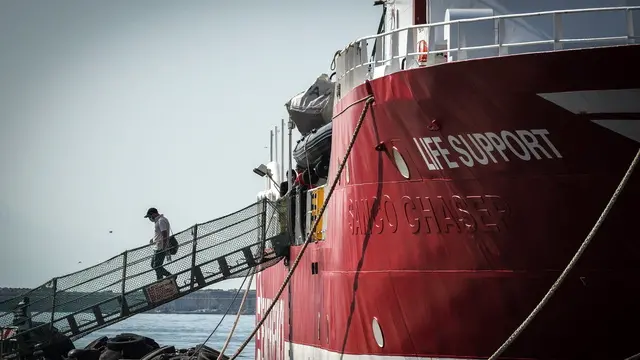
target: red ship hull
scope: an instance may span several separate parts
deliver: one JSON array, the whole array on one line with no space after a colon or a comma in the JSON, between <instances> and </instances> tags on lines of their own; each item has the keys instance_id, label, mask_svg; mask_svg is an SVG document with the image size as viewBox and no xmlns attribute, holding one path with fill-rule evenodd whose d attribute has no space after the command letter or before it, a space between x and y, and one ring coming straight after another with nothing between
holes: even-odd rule
<instances>
[{"instance_id":1,"label":"red ship hull","mask_svg":"<svg viewBox=\"0 0 640 360\"><path fill-rule=\"evenodd\" d=\"M488 358L531 312L568 263L604 209L640 145L627 135L637 133L640 116L640 71L623 63L640 58L640 45L508 56L450 63L391 74L353 89L335 104L336 114L371 93L375 98L328 208L326 240L310 245L281 300L259 334L256 345L257 359L312 358L372 358L376 359L419 358ZM586 252L554 297L502 357L516 359L621 359L640 352L633 329L640 321L640 248L635 227L640 199L640 174L636 171ZM334 119L332 152L333 174L348 144L364 105L360 102ZM281 263L258 274L258 319L283 282L289 268ZM403 157L410 175L402 176L390 152L394 146ZM625 120L626 137L601 125L605 121L618 124ZM384 345L379 347L371 328L374 317L380 324ZM574 110L571 104L576 97L582 100L587 113ZM312 274L312 262L318 262L319 274ZM292 247L292 260L301 248Z\"/></svg>"}]
</instances>

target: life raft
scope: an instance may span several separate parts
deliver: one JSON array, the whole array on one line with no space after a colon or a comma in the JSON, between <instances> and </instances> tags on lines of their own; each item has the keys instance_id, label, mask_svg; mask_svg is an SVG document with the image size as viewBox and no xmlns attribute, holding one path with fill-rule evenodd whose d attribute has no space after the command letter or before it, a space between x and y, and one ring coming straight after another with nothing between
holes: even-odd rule
<instances>
[{"instance_id":1,"label":"life raft","mask_svg":"<svg viewBox=\"0 0 640 360\"><path fill-rule=\"evenodd\" d=\"M303 168L312 168L324 158L329 158L331 150L332 122L331 122L317 129L312 130L310 133L300 139L297 143L293 151L293 157L297 164Z\"/></svg>"}]
</instances>

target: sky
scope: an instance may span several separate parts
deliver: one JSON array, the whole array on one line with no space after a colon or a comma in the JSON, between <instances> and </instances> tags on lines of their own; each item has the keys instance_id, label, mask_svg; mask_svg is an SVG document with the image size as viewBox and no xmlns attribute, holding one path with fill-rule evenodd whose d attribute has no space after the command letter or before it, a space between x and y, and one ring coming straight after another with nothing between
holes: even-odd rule
<instances>
[{"instance_id":1,"label":"sky","mask_svg":"<svg viewBox=\"0 0 640 360\"><path fill-rule=\"evenodd\" d=\"M350 41L376 32L381 8L372 6L374 0L174 1L163 0L109 1L78 0L6 0L0 2L0 287L34 287L51 279L108 259L128 249L146 244L153 234L153 225L143 217L148 207L156 207L169 219L175 231L227 214L251 204L265 184L251 169L269 160L269 131L287 116L284 102L308 88L319 74L328 73L334 52L345 47ZM216 288L238 288L242 279L216 284Z\"/></svg>"}]
</instances>

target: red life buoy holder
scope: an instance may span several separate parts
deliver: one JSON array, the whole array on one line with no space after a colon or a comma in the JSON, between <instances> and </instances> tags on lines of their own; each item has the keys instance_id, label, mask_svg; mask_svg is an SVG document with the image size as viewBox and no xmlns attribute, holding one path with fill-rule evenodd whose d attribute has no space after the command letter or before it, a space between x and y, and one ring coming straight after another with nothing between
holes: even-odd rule
<instances>
[{"instance_id":1,"label":"red life buoy holder","mask_svg":"<svg viewBox=\"0 0 640 360\"><path fill-rule=\"evenodd\" d=\"M429 52L428 51L428 45L426 41L427 40L420 40L417 45L418 45L418 52L423 53ZM418 55L418 62L427 62L428 56L427 54L422 54Z\"/></svg>"}]
</instances>

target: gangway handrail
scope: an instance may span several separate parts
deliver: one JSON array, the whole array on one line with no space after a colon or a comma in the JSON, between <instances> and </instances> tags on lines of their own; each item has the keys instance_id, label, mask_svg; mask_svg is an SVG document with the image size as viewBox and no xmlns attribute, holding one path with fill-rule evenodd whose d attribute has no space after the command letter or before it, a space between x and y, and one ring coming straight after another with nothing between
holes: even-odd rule
<instances>
[{"instance_id":1,"label":"gangway handrail","mask_svg":"<svg viewBox=\"0 0 640 360\"><path fill-rule=\"evenodd\" d=\"M179 246L192 244L197 241L223 231L248 220L258 217L261 214L256 214L250 217L245 218L237 222L207 233L194 239L183 242ZM94 294L117 284L121 282L141 275L141 273L128 276L126 278L117 280L102 287L92 292L87 293L81 297L73 299L66 303L56 305L64 305L72 301L76 301L80 299L88 297ZM154 253L137 260L112 269L106 272L102 273L102 276L107 275L121 271L126 267L138 264L153 258ZM77 274L90 269L94 269L100 265L107 263L124 255L125 253L142 249L152 246L148 244L131 250L127 250L112 258L95 266L90 267L71 274ZM57 292L67 291L74 288L84 285L96 279L90 278L67 288L56 289ZM233 237L224 241L199 250L198 252L208 250L227 243L238 237ZM176 262L187 257L191 256L191 252L181 257L166 263L166 265ZM31 306L48 299L48 297L43 297L30 303ZM60 277L54 278L49 281L45 285L59 278L64 278L71 275L65 275ZM198 224L177 234L180 234L193 229L198 225L203 225ZM1 304L13 300L15 301L16 296L0 303ZM216 221L222 219L227 218L231 215L228 215L211 221ZM256 230L260 227L258 226L238 236L243 235L250 231ZM49 311L44 310L36 315L36 316ZM245 208L235 213L245 210ZM202 224L211 223L210 221ZM26 296L22 294L20 297Z\"/></svg>"},{"instance_id":2,"label":"gangway handrail","mask_svg":"<svg viewBox=\"0 0 640 360\"><path fill-rule=\"evenodd\" d=\"M196 226L206 225L207 224L225 219L242 212L255 206L258 203L255 203L233 212L205 222L201 223L197 223L189 228L185 229L177 234L181 234L191 230ZM107 263L112 260L113 260L122 255L126 252L131 252L141 250L149 246L149 244L145 244L135 248L129 249L109 259L91 267L80 270L59 277L65 277L77 274L84 271L95 268L99 266ZM190 240L187 242L182 243L179 245L190 243L194 240Z\"/></svg>"},{"instance_id":3,"label":"gangway handrail","mask_svg":"<svg viewBox=\"0 0 640 360\"><path fill-rule=\"evenodd\" d=\"M122 297L123 296L119 294L97 304L91 305L67 315L62 316L55 319L54 323L75 314L86 312L98 305L112 301ZM176 299L177 297L165 299L160 303L155 303L151 305L144 306L142 309L150 310L159 306L167 303ZM87 333L97 330L92 328L91 329L72 336L71 339L74 340L83 336ZM107 321L103 324L106 326L122 321L123 319L118 318ZM242 273L248 270L247 268L240 268L239 270L231 271L230 274L235 275ZM177 276L191 271L191 269L185 269L173 274ZM223 256L206 262L201 264L204 265L219 261ZM145 300L140 302L129 306L131 307L135 307L147 302ZM106 317L112 316L119 313L118 311L106 315ZM91 324L97 322L97 320L92 320L84 324ZM178 288L183 288L188 287L188 285L178 285ZM135 293L138 289L127 292L127 294ZM234 265L237 268L244 264ZM180 295L184 296L191 292L186 293ZM136 311L137 314L142 311Z\"/></svg>"},{"instance_id":4,"label":"gangway handrail","mask_svg":"<svg viewBox=\"0 0 640 360\"><path fill-rule=\"evenodd\" d=\"M69 304L78 300L83 299L109 288L122 282L139 276L155 270L151 268L146 271L125 277L121 279L108 284L99 289L68 301L64 303L55 304L56 306L60 306ZM245 235L252 231L258 230L260 227L255 227L237 236L231 238L222 243L207 247L199 250L198 252L200 252L211 249L230 241L236 239L240 236ZM179 261L188 257L192 257L192 253L188 253L188 254L164 264L165 266ZM147 260L153 256L141 259L142 260ZM59 291L65 291L73 287L72 287ZM81 285L79 284L73 286L75 287ZM200 265L207 264L205 263L201 263ZM122 270L122 267L118 268L118 269ZM86 282L92 281L91 279ZM48 312L44 311L40 313ZM37 303L34 302L30 304Z\"/></svg>"},{"instance_id":5,"label":"gangway handrail","mask_svg":"<svg viewBox=\"0 0 640 360\"><path fill-rule=\"evenodd\" d=\"M90 270L95 269L102 265L106 264L122 256L127 253L144 249L150 247L150 243L133 249L129 249L111 258L96 265L51 279L47 282L33 289L14 297L0 301L0 305L28 295L35 290L47 285L55 279L65 278L74 275ZM244 219L237 222L204 234L193 239L181 242L180 246L188 245L215 234L248 220L260 216L259 213ZM226 215L203 223L199 223L174 235L182 234L194 229L197 226L205 225L217 221L224 219L248 209L256 205L255 203L242 209ZM121 271L126 266L135 265L151 259L155 255L151 254L132 262L122 265L101 274L105 275ZM56 290L63 291L72 289L78 286L83 285L93 280L93 278L69 287ZM201 251L213 248L223 244L233 239L233 238L218 244L199 250ZM38 303L41 299L29 303L32 305ZM269 204L273 201L266 199ZM184 256L191 256L189 254ZM179 259L171 261L173 262Z\"/></svg>"},{"instance_id":6,"label":"gangway handrail","mask_svg":"<svg viewBox=\"0 0 640 360\"><path fill-rule=\"evenodd\" d=\"M149 247L149 243L138 247L126 250L123 252L97 264L86 268L62 275L56 278L62 278L78 274L85 271L97 268L102 265L109 263L111 261L116 259L122 255L127 252L131 252L144 249L144 248ZM207 224L225 219L242 212L255 206L258 203L254 203L241 209L213 219L208 221L196 224L182 231L178 234L184 233L192 229L196 226L206 225ZM50 279L49 281L33 289L31 289L13 298L7 299L0 301L0 305L13 300L17 298L26 296L34 290L46 285L54 279ZM187 244L193 242L193 239L186 242L180 244L180 245Z\"/></svg>"},{"instance_id":7,"label":"gangway handrail","mask_svg":"<svg viewBox=\"0 0 640 360\"><path fill-rule=\"evenodd\" d=\"M117 284L130 279L155 270L151 268L148 270L137 274L131 275L108 284L92 292L87 293L79 298L76 298L66 303L55 304L58 306L65 305L73 301L90 296ZM235 236L222 242L199 250L198 252L211 249L224 244L250 232L259 229L259 225L237 236ZM101 275L105 275L121 271L125 266L137 264L145 260L151 259L154 255L148 256L106 272ZM236 225L246 220L247 219L241 221L209 233L197 238L194 240L190 240L179 245L186 245L205 237L209 236L231 226ZM56 289L60 292L75 288L76 287L85 284L95 279L89 279L85 281L63 289ZM173 263L185 258L192 256L193 254L189 253L181 257L164 264L167 265ZM33 305L47 298L43 298L29 303L29 305ZM128 250L113 258L114 259L129 251ZM38 315L49 311L44 310L37 314ZM141 249L149 246L149 245L138 248ZM257 216L255 214L252 218Z\"/></svg>"},{"instance_id":8,"label":"gangway handrail","mask_svg":"<svg viewBox=\"0 0 640 360\"><path fill-rule=\"evenodd\" d=\"M37 323L30 328L19 332L12 338L22 338L35 331L61 325L60 331L71 338L76 339L100 328L123 320L137 313L150 310L166 303L220 281L239 276L252 269L259 271L279 262L286 253L282 248L288 246L289 236L277 225L272 226L272 220L289 221L278 210L277 202L263 199L231 214L194 226L174 235L180 237L177 257L163 266L173 266L172 275L162 280L156 280L155 271L151 266L147 267L140 263L152 257L145 254L138 260L136 252L146 251L147 245L128 250L97 265L60 277L55 278L37 288L0 303L5 304L33 294L36 301L29 302L28 306L41 305L45 308L24 312L29 314L19 319L20 323L27 319ZM0 314L0 326L11 325L6 323L14 313ZM156 292L170 286L173 290L167 294ZM35 317L51 315L48 322ZM127 262L127 254L135 257L135 261ZM94 287L93 291L82 290L82 286ZM234 214L240 219L227 221ZM119 277L117 281L110 281L114 274ZM207 230L202 234L198 234L198 228ZM74 283L73 274L81 281ZM193 238L186 238L190 231ZM46 305L46 301L51 301L51 305Z\"/></svg>"}]
</instances>

